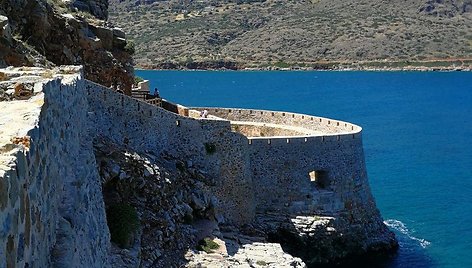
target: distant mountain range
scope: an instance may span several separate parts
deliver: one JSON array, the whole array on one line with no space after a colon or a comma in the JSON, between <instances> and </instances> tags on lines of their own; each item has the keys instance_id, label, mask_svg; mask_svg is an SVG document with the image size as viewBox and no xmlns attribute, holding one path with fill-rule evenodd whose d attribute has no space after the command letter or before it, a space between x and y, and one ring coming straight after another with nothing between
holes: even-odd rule
<instances>
[{"instance_id":1,"label":"distant mountain range","mask_svg":"<svg viewBox=\"0 0 472 268\"><path fill-rule=\"evenodd\" d=\"M403 66L426 61L433 64L472 63L472 0L356 0L292 0L288 1L274 0L179 1L175 0L110 0L110 21L123 29L136 44L135 62L139 68L261 68L273 66L282 68L293 67L326 67L337 65L368 64L372 66Z\"/></svg>"}]
</instances>

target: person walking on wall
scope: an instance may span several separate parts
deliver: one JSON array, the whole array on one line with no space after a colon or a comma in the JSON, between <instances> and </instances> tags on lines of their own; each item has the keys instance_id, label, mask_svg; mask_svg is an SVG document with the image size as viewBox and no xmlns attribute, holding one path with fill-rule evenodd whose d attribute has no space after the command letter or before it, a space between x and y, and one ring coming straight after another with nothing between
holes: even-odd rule
<instances>
[{"instance_id":1,"label":"person walking on wall","mask_svg":"<svg viewBox=\"0 0 472 268\"><path fill-rule=\"evenodd\" d=\"M156 98L160 98L159 92L157 88L157 86L154 90L153 96Z\"/></svg>"},{"instance_id":2,"label":"person walking on wall","mask_svg":"<svg viewBox=\"0 0 472 268\"><path fill-rule=\"evenodd\" d=\"M206 110L201 111L200 116L202 118L207 118L208 116L208 110L204 109Z\"/></svg>"}]
</instances>

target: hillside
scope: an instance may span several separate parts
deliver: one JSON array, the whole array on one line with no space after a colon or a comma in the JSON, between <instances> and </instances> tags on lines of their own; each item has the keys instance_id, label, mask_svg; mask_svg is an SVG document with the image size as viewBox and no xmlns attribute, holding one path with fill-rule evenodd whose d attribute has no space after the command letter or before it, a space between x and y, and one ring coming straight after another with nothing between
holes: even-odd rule
<instances>
[{"instance_id":1,"label":"hillside","mask_svg":"<svg viewBox=\"0 0 472 268\"><path fill-rule=\"evenodd\" d=\"M389 65L382 60L395 61L398 66L420 61L436 61L431 64L442 65L441 60L465 60L472 58L472 0L409 0L401 1L367 0L351 1L341 0L283 1L279 0L227 1L146 1L112 0L110 4L110 20L125 30L136 43L135 61L139 67L229 67L264 67L269 65L282 67L299 66L321 66L339 62L378 61L372 65Z\"/></svg>"}]
</instances>

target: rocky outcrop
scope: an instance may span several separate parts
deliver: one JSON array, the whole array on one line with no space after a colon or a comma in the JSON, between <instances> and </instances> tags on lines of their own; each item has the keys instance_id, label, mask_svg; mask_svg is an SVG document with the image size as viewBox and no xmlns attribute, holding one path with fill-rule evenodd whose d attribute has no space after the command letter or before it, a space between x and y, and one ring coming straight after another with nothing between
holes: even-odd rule
<instances>
[{"instance_id":1,"label":"rocky outcrop","mask_svg":"<svg viewBox=\"0 0 472 268\"><path fill-rule=\"evenodd\" d=\"M388 230L384 224L380 221L374 223L370 222L357 223L345 221L342 217L334 217L319 215L286 215L275 213L268 214L259 214L257 218L257 226L268 234L269 241L280 243L285 251L303 259L309 265L332 264L341 264L353 258L367 254L375 254L389 252L394 252L398 247L394 234Z\"/></svg>"},{"instance_id":2,"label":"rocky outcrop","mask_svg":"<svg viewBox=\"0 0 472 268\"><path fill-rule=\"evenodd\" d=\"M56 2L41 0L5 0L0 2L0 26L0 66L42 66L65 65L84 65L84 73L86 78L109 87L119 88L129 93L134 79L133 66L131 55L134 47L129 43L121 30L115 29L102 20L107 18L107 11L108 1L104 0L88 1L75 1L66 6L62 1ZM78 11L90 12L91 16L87 13Z\"/></svg>"},{"instance_id":3,"label":"rocky outcrop","mask_svg":"<svg viewBox=\"0 0 472 268\"><path fill-rule=\"evenodd\" d=\"M76 8L81 11L86 12L91 14L97 18L103 20L107 20L108 18L108 0L74 0L71 4L72 7Z\"/></svg>"},{"instance_id":4,"label":"rocky outcrop","mask_svg":"<svg viewBox=\"0 0 472 268\"><path fill-rule=\"evenodd\" d=\"M284 268L305 268L306 266L301 259L292 256L283 250L280 244L274 243L267 243L255 242L243 245L237 252L230 256L227 252L232 252L226 248L232 244L227 245L229 241L224 241L219 239L215 241L220 242L223 249L217 252L208 254L204 252L197 253L193 252L187 254L187 258L191 260L187 266L191 268L206 267L244 268L251 267Z\"/></svg>"},{"instance_id":5,"label":"rocky outcrop","mask_svg":"<svg viewBox=\"0 0 472 268\"><path fill-rule=\"evenodd\" d=\"M100 172L104 193L105 206L123 202L132 204L137 210L140 216L141 230L135 234L137 238L129 250L122 250L113 244L110 258L112 267L176 267L246 267L256 265L270 267L295 267L302 268L306 266L301 259L293 257L282 249L280 244L267 242L267 233L256 231L255 226L246 226L242 229L232 225L219 224L216 208L217 199L210 191L212 182L200 171L179 160L168 157L158 157L150 153L138 153L129 148L117 145L104 138L100 138L95 141L96 161ZM198 241L206 237L211 237L220 247L213 252L197 250Z\"/></svg>"},{"instance_id":6,"label":"rocky outcrop","mask_svg":"<svg viewBox=\"0 0 472 268\"><path fill-rule=\"evenodd\" d=\"M190 248L194 248L197 244L196 231L191 224L203 219L215 222L215 199L206 189L205 177L194 169L188 170L183 162L168 158L159 158L151 153L145 154L138 154L131 149L111 143L105 139L98 139L95 143L95 150L96 158L103 185L105 205L125 202L131 204L137 209L141 224L140 251L142 267L170 267L183 264L186 251Z\"/></svg>"},{"instance_id":7,"label":"rocky outcrop","mask_svg":"<svg viewBox=\"0 0 472 268\"><path fill-rule=\"evenodd\" d=\"M420 7L419 11L426 14L441 17L453 17L459 14L470 13L472 12L472 1L470 0L428 0L425 4Z\"/></svg>"}]
</instances>

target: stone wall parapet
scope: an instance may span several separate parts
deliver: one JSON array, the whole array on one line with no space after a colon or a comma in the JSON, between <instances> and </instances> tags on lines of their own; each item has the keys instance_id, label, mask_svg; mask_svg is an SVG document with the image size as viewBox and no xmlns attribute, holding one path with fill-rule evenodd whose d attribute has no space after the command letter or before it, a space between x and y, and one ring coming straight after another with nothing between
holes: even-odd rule
<instances>
[{"instance_id":1,"label":"stone wall parapet","mask_svg":"<svg viewBox=\"0 0 472 268\"><path fill-rule=\"evenodd\" d=\"M294 113L230 108L189 108L167 102L168 109L129 97L95 83L83 79L80 74L55 79L41 84L42 92L30 100L10 103L14 105L22 103L33 109L21 120L31 120L24 124L15 126L22 131L8 132L8 135L27 135L29 139L29 151L17 144L2 146L0 185L0 266L26 266L26 263L39 267L58 266L106 267L109 238L99 177L93 151L92 142L94 138L105 137L115 143L126 146L137 152L151 152L155 155L185 160L214 182L210 189L217 199L215 206L219 218L233 224L251 223L257 213L270 211L298 215L325 215L332 216L349 215L350 219L372 219L373 225L381 222L368 186L362 142L362 128L347 122ZM256 136L244 135L233 128L266 126L274 136ZM202 110L209 110L208 118L199 117ZM2 136L0 141L9 141Z\"/></svg>"},{"instance_id":2,"label":"stone wall parapet","mask_svg":"<svg viewBox=\"0 0 472 268\"><path fill-rule=\"evenodd\" d=\"M319 136L315 135L309 136L287 136L265 137L248 137L248 142L250 145L261 144L266 144L270 145L279 144L308 144L306 145L312 144L316 144L324 142L340 142L358 139L362 139L361 133L357 133L353 134L347 134L335 135Z\"/></svg>"},{"instance_id":3,"label":"stone wall parapet","mask_svg":"<svg viewBox=\"0 0 472 268\"><path fill-rule=\"evenodd\" d=\"M248 223L254 215L254 203L243 201L253 199L252 191L250 191L251 179L246 171L248 158L244 157L247 140L242 134L231 132L230 121L216 118L199 118L185 107L169 103L166 107L171 110L123 95L92 82L86 81L86 89L89 105L89 120L91 124L90 137L104 136L119 144L125 145L142 152L151 151L156 155L167 155L192 162L194 166L208 173L210 177L218 182L215 193L219 200L219 208L224 217L228 222L237 223ZM210 146L216 148L215 152L208 152L207 147ZM191 116L183 116L187 113Z\"/></svg>"},{"instance_id":4,"label":"stone wall parapet","mask_svg":"<svg viewBox=\"0 0 472 268\"><path fill-rule=\"evenodd\" d=\"M227 108L203 107L193 107L189 108L199 111L205 110L209 111L209 114L231 121L256 122L265 123L272 123L286 126L303 127L314 132L309 136L340 136L352 134L357 134L363 131L361 127L351 123L327 118L296 113L278 111L274 111L251 109Z\"/></svg>"},{"instance_id":5,"label":"stone wall parapet","mask_svg":"<svg viewBox=\"0 0 472 268\"><path fill-rule=\"evenodd\" d=\"M0 120L11 120L2 125L8 129L1 129L2 164L0 168L0 267L106 267L109 244L109 235L106 226L102 196L91 142L83 130L87 128L87 103L82 90L84 81L78 68L76 73L70 73L61 75L55 79L42 79L35 84L35 96L25 100L1 102L1 109L9 115Z\"/></svg>"}]
</instances>

